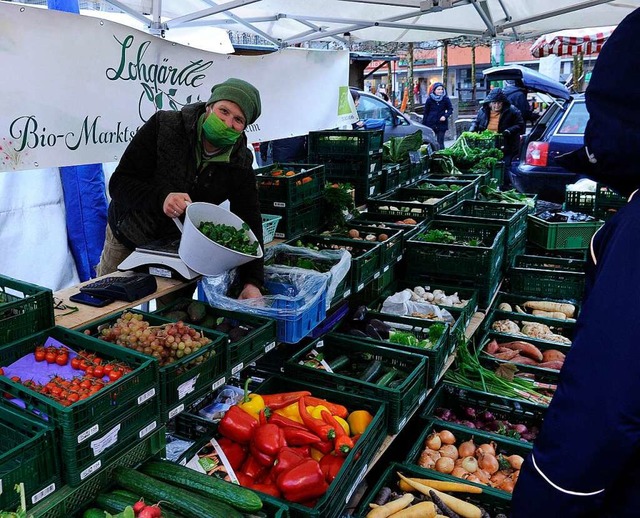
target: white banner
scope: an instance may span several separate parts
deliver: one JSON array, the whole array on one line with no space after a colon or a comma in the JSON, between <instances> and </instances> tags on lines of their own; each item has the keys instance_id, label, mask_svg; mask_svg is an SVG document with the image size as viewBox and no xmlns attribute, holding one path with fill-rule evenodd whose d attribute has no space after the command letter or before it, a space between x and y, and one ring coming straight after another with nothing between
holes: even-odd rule
<instances>
[{"instance_id":1,"label":"white banner","mask_svg":"<svg viewBox=\"0 0 640 518\"><path fill-rule=\"evenodd\" d=\"M56 11L0 3L0 63L2 67L2 79L0 83L0 172L92 163L117 161L139 127L158 109L178 109L189 103L208 99L212 86L230 77L238 77L253 83L261 93L262 115L247 131L249 142L255 142L304 134L310 131L337 127L354 120L347 86L349 61L348 52L288 49L260 56L234 56L211 53L179 45L113 22Z\"/></svg>"}]
</instances>

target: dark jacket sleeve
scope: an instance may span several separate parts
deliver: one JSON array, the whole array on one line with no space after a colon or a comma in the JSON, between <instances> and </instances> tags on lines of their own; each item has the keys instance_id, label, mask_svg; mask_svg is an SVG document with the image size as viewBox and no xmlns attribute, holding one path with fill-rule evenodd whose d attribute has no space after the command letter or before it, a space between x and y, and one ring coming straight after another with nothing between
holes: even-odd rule
<instances>
[{"instance_id":1,"label":"dark jacket sleeve","mask_svg":"<svg viewBox=\"0 0 640 518\"><path fill-rule=\"evenodd\" d=\"M606 239L596 266L595 280L578 320L573 344L565 362L557 390L546 415L540 436L536 440L533 451L523 465L513 496L512 518L599 516L638 516L638 509L629 505L629 501L638 500L639 484L633 460L637 460L640 445L640 363L638 349L640 330L640 271L637 266L640 259L640 210L635 216L626 218ZM627 500L614 492L627 488ZM607 232L612 219L600 232ZM622 209L615 218L622 217Z\"/></svg>"},{"instance_id":2,"label":"dark jacket sleeve","mask_svg":"<svg viewBox=\"0 0 640 518\"><path fill-rule=\"evenodd\" d=\"M485 130L487 126L487 116L483 105L479 110L477 114L474 122L470 125L469 131L474 132L481 132Z\"/></svg>"},{"instance_id":3,"label":"dark jacket sleeve","mask_svg":"<svg viewBox=\"0 0 640 518\"><path fill-rule=\"evenodd\" d=\"M126 149L120 161L109 182L109 192L112 199L116 200L123 209L138 209L151 210L162 215L162 205L166 197L171 191L167 186L154 181L157 164L157 149L159 114L156 113L139 129Z\"/></svg>"},{"instance_id":4,"label":"dark jacket sleeve","mask_svg":"<svg viewBox=\"0 0 640 518\"><path fill-rule=\"evenodd\" d=\"M444 99L445 103L446 113L444 114L447 119L453 114L453 106L449 97L447 95Z\"/></svg>"},{"instance_id":5,"label":"dark jacket sleeve","mask_svg":"<svg viewBox=\"0 0 640 518\"><path fill-rule=\"evenodd\" d=\"M514 106L510 106L506 114L508 118L506 122L506 127L501 131L507 132L513 135L520 135L524 133L526 129L526 126L522 114L519 109Z\"/></svg>"},{"instance_id":6,"label":"dark jacket sleeve","mask_svg":"<svg viewBox=\"0 0 640 518\"><path fill-rule=\"evenodd\" d=\"M428 126L428 120L431 109L431 105L430 98L427 98L427 100L424 105L422 123L423 125Z\"/></svg>"}]
</instances>

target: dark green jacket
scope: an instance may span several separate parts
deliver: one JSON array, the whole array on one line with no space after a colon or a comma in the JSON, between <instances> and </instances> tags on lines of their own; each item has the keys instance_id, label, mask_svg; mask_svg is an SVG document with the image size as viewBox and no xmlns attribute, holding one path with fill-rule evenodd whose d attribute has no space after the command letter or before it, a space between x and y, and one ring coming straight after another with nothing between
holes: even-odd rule
<instances>
[{"instance_id":1,"label":"dark green jacket","mask_svg":"<svg viewBox=\"0 0 640 518\"><path fill-rule=\"evenodd\" d=\"M205 102L185 106L181 111L158 111L139 130L125 151L109 183L110 203L108 220L113 233L120 242L130 248L164 238L179 238L180 234L173 221L162 212L163 202L170 192L187 192L194 202L200 201L218 204L229 199L231 211L247 222L262 244L262 222L255 176L252 169L252 158L244 133L234 146L229 163L209 163L198 174L196 161L197 121L205 109ZM246 264L239 269L243 281L263 285L263 260L256 260Z\"/></svg>"}]
</instances>

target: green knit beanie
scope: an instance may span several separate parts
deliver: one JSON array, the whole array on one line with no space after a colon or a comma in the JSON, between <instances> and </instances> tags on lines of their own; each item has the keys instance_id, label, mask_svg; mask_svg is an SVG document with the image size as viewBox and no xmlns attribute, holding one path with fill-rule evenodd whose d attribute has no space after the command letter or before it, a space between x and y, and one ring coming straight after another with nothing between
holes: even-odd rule
<instances>
[{"instance_id":1,"label":"green knit beanie","mask_svg":"<svg viewBox=\"0 0 640 518\"><path fill-rule=\"evenodd\" d=\"M261 104L260 95L257 89L249 83L243 80L236 78L230 78L223 82L212 87L212 93L207 103L207 106L217 101L226 100L236 103L242 110L247 120L247 125L252 124L260 116L261 110Z\"/></svg>"}]
</instances>

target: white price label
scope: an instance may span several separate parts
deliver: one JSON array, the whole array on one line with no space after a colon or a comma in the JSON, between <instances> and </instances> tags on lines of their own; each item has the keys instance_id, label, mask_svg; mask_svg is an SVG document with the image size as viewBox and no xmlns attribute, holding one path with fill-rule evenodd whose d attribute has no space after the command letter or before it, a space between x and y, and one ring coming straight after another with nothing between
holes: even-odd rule
<instances>
[{"instance_id":1,"label":"white price label","mask_svg":"<svg viewBox=\"0 0 640 518\"><path fill-rule=\"evenodd\" d=\"M383 273L385 273L389 270L390 266L388 265L386 265L383 269Z\"/></svg>"},{"instance_id":2,"label":"white price label","mask_svg":"<svg viewBox=\"0 0 640 518\"><path fill-rule=\"evenodd\" d=\"M137 400L138 405L140 405L145 402L152 398L156 395L156 391L154 387L146 392L140 395Z\"/></svg>"},{"instance_id":3,"label":"white price label","mask_svg":"<svg viewBox=\"0 0 640 518\"><path fill-rule=\"evenodd\" d=\"M273 203L274 207L283 208L287 207L286 206L286 203L282 202L275 202Z\"/></svg>"},{"instance_id":4,"label":"white price label","mask_svg":"<svg viewBox=\"0 0 640 518\"><path fill-rule=\"evenodd\" d=\"M381 273L380 271L376 272L374 275L374 279L378 279L380 277Z\"/></svg>"},{"instance_id":5,"label":"white price label","mask_svg":"<svg viewBox=\"0 0 640 518\"><path fill-rule=\"evenodd\" d=\"M346 298L350 296L351 294L351 290L349 289L345 291L343 295L343 298Z\"/></svg>"},{"instance_id":6,"label":"white price label","mask_svg":"<svg viewBox=\"0 0 640 518\"><path fill-rule=\"evenodd\" d=\"M233 367L231 371L231 375L234 375L239 372L244 368L244 363L242 362Z\"/></svg>"},{"instance_id":7,"label":"white price label","mask_svg":"<svg viewBox=\"0 0 640 518\"><path fill-rule=\"evenodd\" d=\"M56 485L57 484L53 483L51 484L40 491L34 494L31 499L32 504L35 504L44 498L55 492L56 488Z\"/></svg>"},{"instance_id":8,"label":"white price label","mask_svg":"<svg viewBox=\"0 0 640 518\"><path fill-rule=\"evenodd\" d=\"M171 410L168 415L168 419L171 419L185 410L185 406L184 404L180 404L180 405Z\"/></svg>"},{"instance_id":9,"label":"white price label","mask_svg":"<svg viewBox=\"0 0 640 518\"><path fill-rule=\"evenodd\" d=\"M93 435L95 435L99 430L99 426L100 425L96 424L90 428L84 432L83 432L79 435L78 436L77 441L79 445L81 443Z\"/></svg>"},{"instance_id":10,"label":"white price label","mask_svg":"<svg viewBox=\"0 0 640 518\"><path fill-rule=\"evenodd\" d=\"M264 351L266 353L270 352L272 350L276 347L276 342L274 341L265 346Z\"/></svg>"},{"instance_id":11,"label":"white price label","mask_svg":"<svg viewBox=\"0 0 640 518\"><path fill-rule=\"evenodd\" d=\"M217 389L222 386L226 383L226 379L227 378L223 377L212 384L211 389L212 391Z\"/></svg>"},{"instance_id":12,"label":"white price label","mask_svg":"<svg viewBox=\"0 0 640 518\"><path fill-rule=\"evenodd\" d=\"M407 421L407 417L406 417L400 422L399 426L399 430L402 430L404 427Z\"/></svg>"},{"instance_id":13,"label":"white price label","mask_svg":"<svg viewBox=\"0 0 640 518\"><path fill-rule=\"evenodd\" d=\"M178 399L181 400L187 395L191 393L195 390L195 387L199 374L193 378L179 385L177 389L178 393Z\"/></svg>"},{"instance_id":14,"label":"white price label","mask_svg":"<svg viewBox=\"0 0 640 518\"><path fill-rule=\"evenodd\" d=\"M360 283L362 284L358 285L357 290L358 292L362 290L364 288L365 284L364 283Z\"/></svg>"},{"instance_id":15,"label":"white price label","mask_svg":"<svg viewBox=\"0 0 640 518\"><path fill-rule=\"evenodd\" d=\"M150 433L157 428L157 423L158 422L154 421L148 425L139 432L139 438L141 439Z\"/></svg>"},{"instance_id":16,"label":"white price label","mask_svg":"<svg viewBox=\"0 0 640 518\"><path fill-rule=\"evenodd\" d=\"M99 460L81 472L80 475L81 480L85 479L97 471L101 468L101 461Z\"/></svg>"},{"instance_id":17,"label":"white price label","mask_svg":"<svg viewBox=\"0 0 640 518\"><path fill-rule=\"evenodd\" d=\"M404 257L403 256L402 254L397 257L397 262L402 261L400 260Z\"/></svg>"},{"instance_id":18,"label":"white price label","mask_svg":"<svg viewBox=\"0 0 640 518\"><path fill-rule=\"evenodd\" d=\"M108 448L114 445L118 440L118 435L121 428L121 424L117 424L113 429L108 432L100 439L95 440L90 443L92 449L95 457L99 455Z\"/></svg>"}]
</instances>

